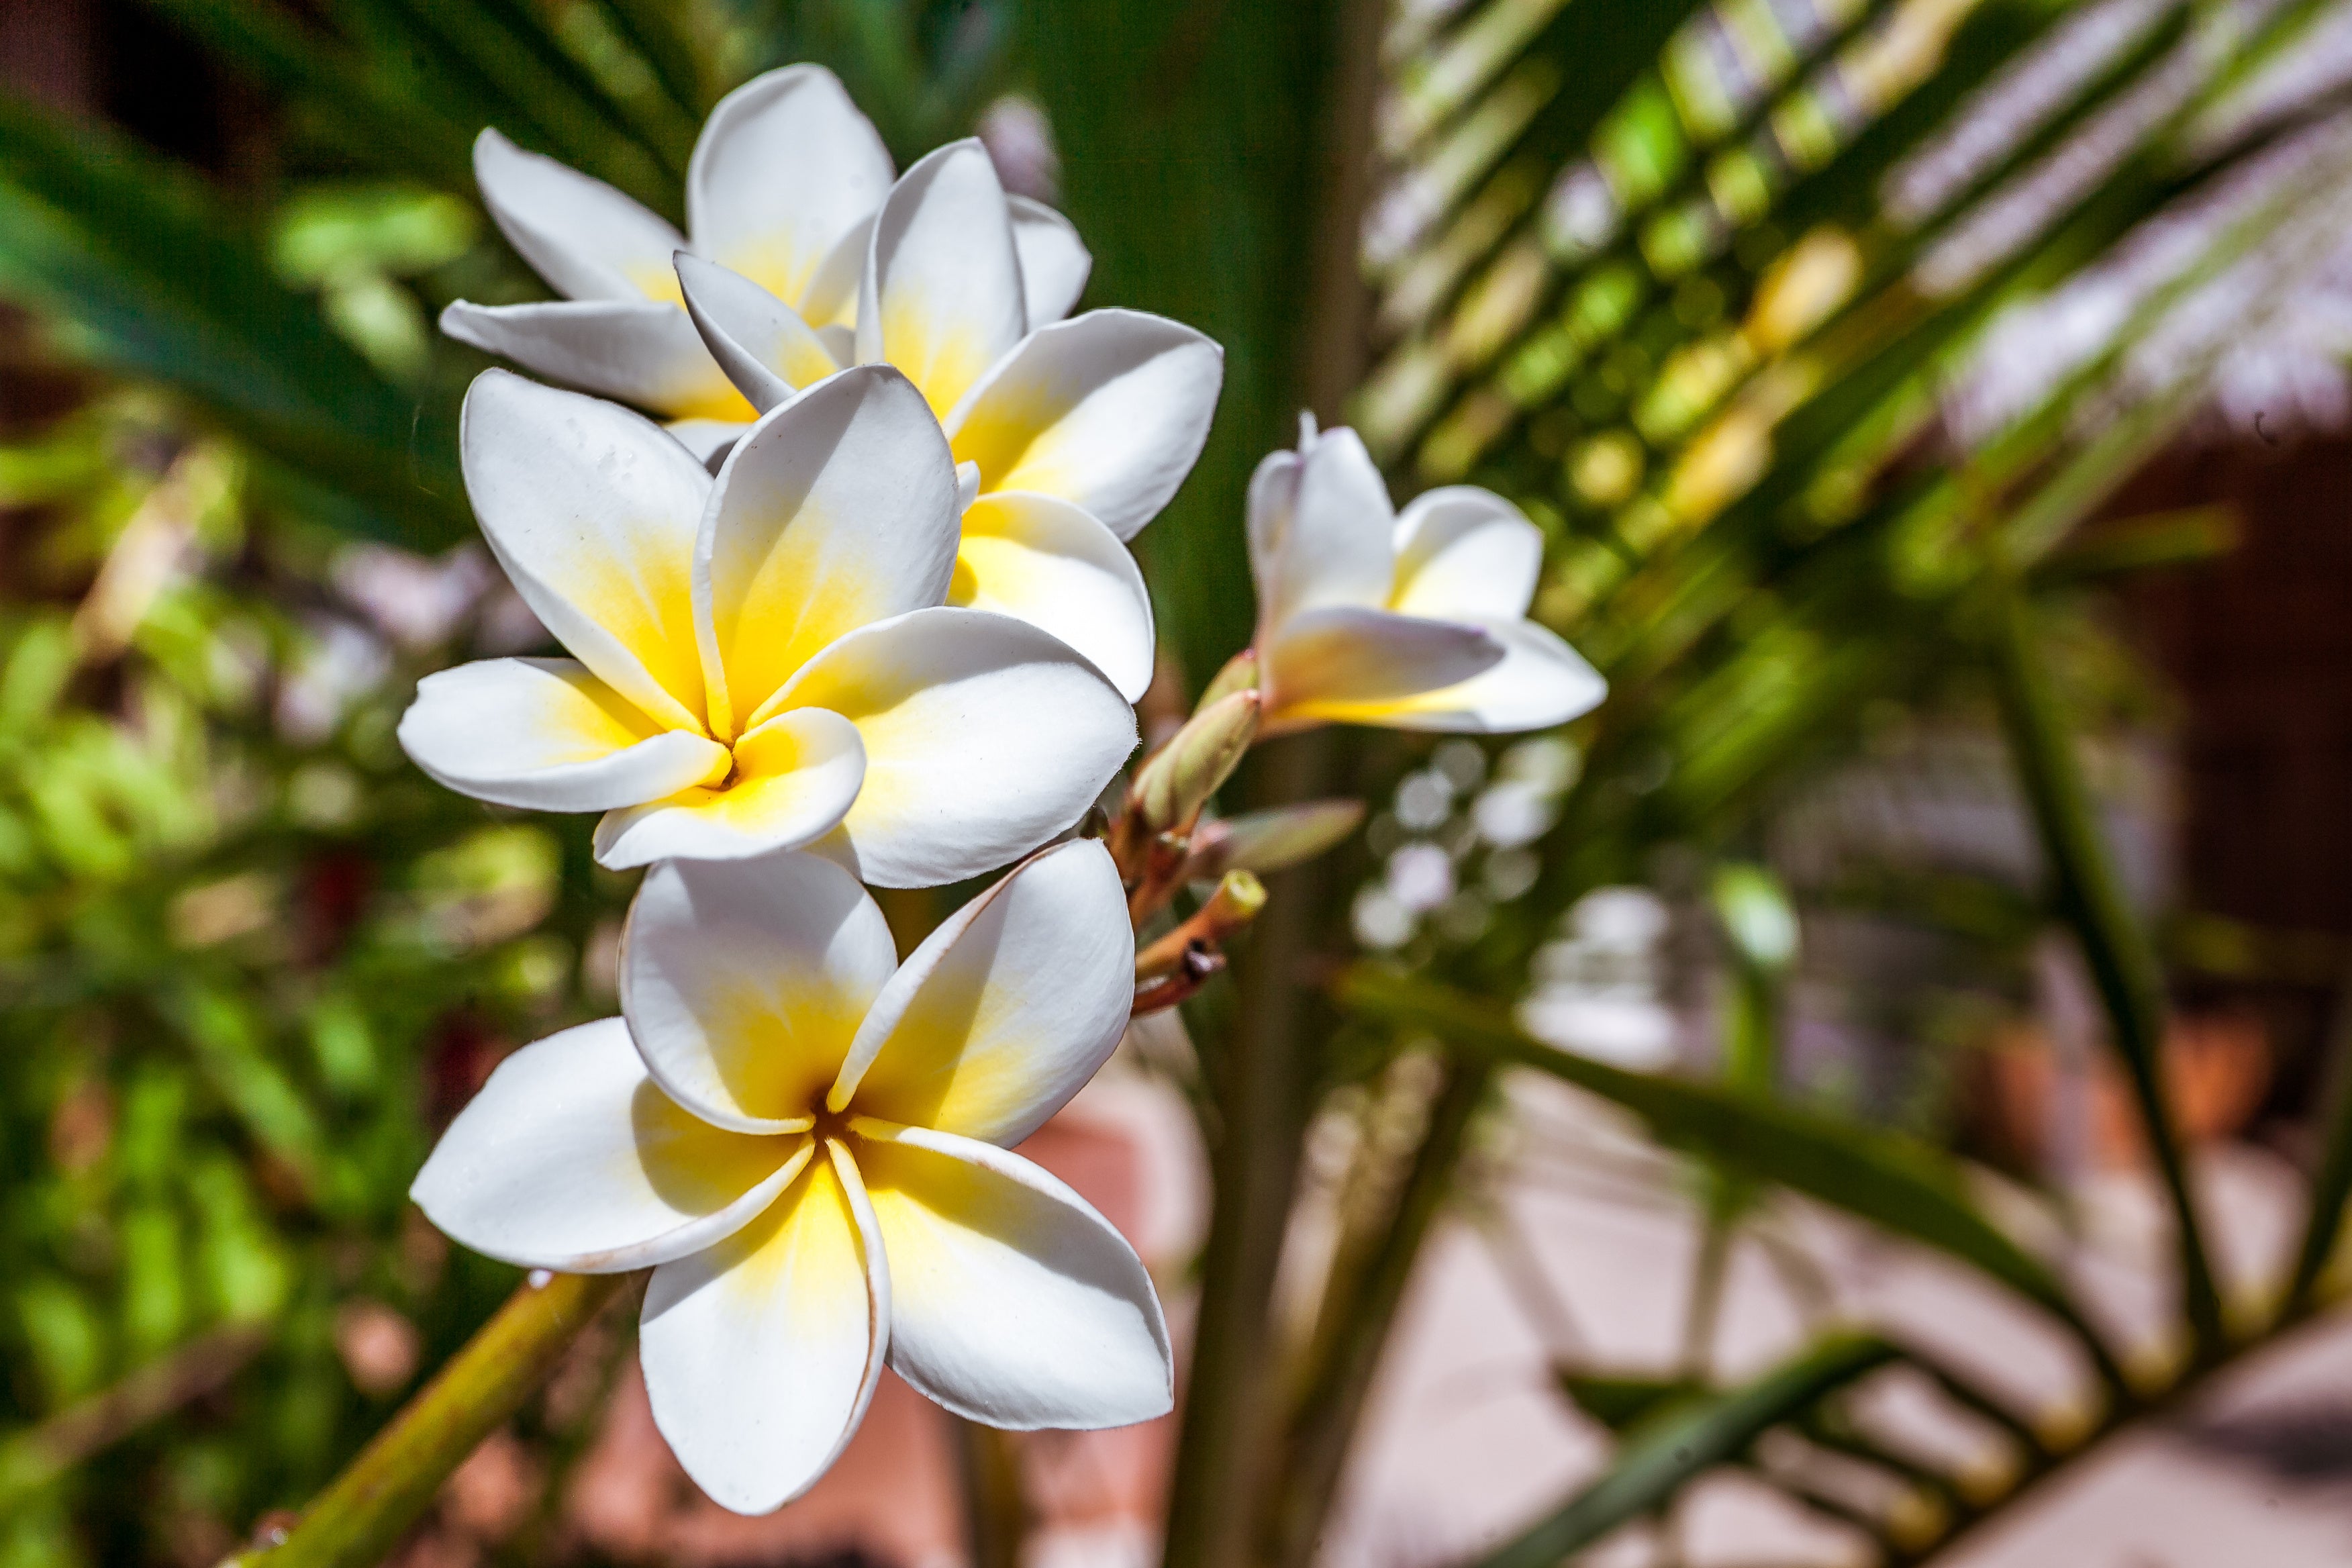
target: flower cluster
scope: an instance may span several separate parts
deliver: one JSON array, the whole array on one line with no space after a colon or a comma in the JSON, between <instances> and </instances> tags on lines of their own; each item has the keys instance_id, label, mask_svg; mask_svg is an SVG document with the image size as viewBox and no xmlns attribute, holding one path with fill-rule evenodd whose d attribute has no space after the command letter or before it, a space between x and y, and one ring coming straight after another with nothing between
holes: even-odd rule
<instances>
[{"instance_id":1,"label":"flower cluster","mask_svg":"<svg viewBox=\"0 0 2352 1568\"><path fill-rule=\"evenodd\" d=\"M657 1423L692 1476L730 1509L772 1510L808 1489L850 1437L885 1363L950 1409L1001 1426L1101 1426L1152 1418L1171 1405L1171 1345L1149 1278L1130 1247L1081 1198L1012 1150L1094 1075L1134 1016L1189 996L1265 899L1253 874L1327 848L1360 814L1334 802L1203 826L1204 807L1260 731L1335 721L1495 732L1559 724L1600 700L1601 681L1557 637L1527 620L1543 539L1523 514L1485 490L1439 490L1399 514L1353 433L1315 431L1260 468L1248 503L1261 629L1177 736L1139 767L1104 837L1069 837L1130 756L1155 651L1150 598L1126 543L1169 502L1204 444L1223 372L1218 346L1181 324L1116 309L1071 316L1091 261L1065 218L1005 191L977 141L943 146L896 177L879 139L828 72L797 65L749 82L716 108L688 164L686 236L610 188L485 131L476 150L483 199L511 244L565 299L534 305L451 305L443 328L562 385L491 369L467 395L460 439L468 497L499 565L569 658L487 659L428 677L399 730L410 756L450 788L511 807L600 813L594 853L607 868L649 867L626 921L619 1016L563 1032L514 1054L450 1128L413 1189L432 1221L476 1250L531 1268L590 1273L649 1269L640 1352ZM1013 866L901 963L866 886L933 887ZM1183 886L1215 885L1182 921L1161 916Z\"/></svg>"}]
</instances>

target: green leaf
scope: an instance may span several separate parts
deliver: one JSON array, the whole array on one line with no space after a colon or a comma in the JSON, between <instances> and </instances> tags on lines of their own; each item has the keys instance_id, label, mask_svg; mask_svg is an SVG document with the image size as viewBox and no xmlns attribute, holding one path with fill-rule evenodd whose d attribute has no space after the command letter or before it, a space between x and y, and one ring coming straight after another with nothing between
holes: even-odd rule
<instances>
[{"instance_id":1,"label":"green leaf","mask_svg":"<svg viewBox=\"0 0 2352 1568\"><path fill-rule=\"evenodd\" d=\"M353 49L297 24L274 5L259 0L146 0L147 4L255 81L299 101L314 114L338 146L379 166L403 171L456 189L469 186L471 132L385 80Z\"/></svg>"},{"instance_id":2,"label":"green leaf","mask_svg":"<svg viewBox=\"0 0 2352 1568\"><path fill-rule=\"evenodd\" d=\"M230 221L194 183L105 132L66 124L24 103L0 97L0 287L65 321L68 344L112 368L178 387L268 453L327 487L363 500L383 514L382 531L415 544L441 543L463 531L463 512L447 500L460 490L447 458L415 449L422 412L415 398L387 381L328 326L314 300L284 286L258 238ZM436 415L436 432L451 423Z\"/></svg>"},{"instance_id":3,"label":"green leaf","mask_svg":"<svg viewBox=\"0 0 2352 1568\"><path fill-rule=\"evenodd\" d=\"M1584 1373L1562 1367L1554 1373L1560 1388L1582 1412L1615 1433L1624 1431L1675 1401L1700 1393L1696 1385L1687 1382L1659 1378Z\"/></svg>"},{"instance_id":4,"label":"green leaf","mask_svg":"<svg viewBox=\"0 0 2352 1568\"><path fill-rule=\"evenodd\" d=\"M1634 1426L1608 1472L1523 1533L1476 1562L1473 1568L1551 1568L1616 1528L1659 1509L1696 1476L1745 1452L1764 1432L1896 1359L1895 1348L1873 1335L1834 1336L1740 1389L1666 1402Z\"/></svg>"},{"instance_id":5,"label":"green leaf","mask_svg":"<svg viewBox=\"0 0 2352 1568\"><path fill-rule=\"evenodd\" d=\"M1718 1085L1631 1072L1560 1050L1528 1036L1498 1009L1430 982L1360 966L1342 978L1342 1005L1397 1025L1423 1029L1452 1046L1540 1069L1635 1112L1663 1142L1699 1152L1709 1161L1804 1194L1971 1265L2044 1309L2074 1330L2105 1373L2121 1381L2103 1344L2048 1268L1983 1217L1968 1199L1958 1163L1913 1140L1830 1119Z\"/></svg>"}]
</instances>

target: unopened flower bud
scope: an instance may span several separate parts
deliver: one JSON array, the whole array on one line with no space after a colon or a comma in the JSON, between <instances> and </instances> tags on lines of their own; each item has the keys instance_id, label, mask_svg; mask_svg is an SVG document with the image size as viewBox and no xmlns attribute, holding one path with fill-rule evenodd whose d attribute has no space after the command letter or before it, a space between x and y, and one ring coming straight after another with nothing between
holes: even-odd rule
<instances>
[{"instance_id":1,"label":"unopened flower bud","mask_svg":"<svg viewBox=\"0 0 2352 1568\"><path fill-rule=\"evenodd\" d=\"M1261 709L1260 696L1254 690L1237 690L1196 712L1171 742L1143 764L1131 791L1132 806L1144 828L1153 833L1187 831L1209 799L1236 768L1256 734Z\"/></svg>"}]
</instances>

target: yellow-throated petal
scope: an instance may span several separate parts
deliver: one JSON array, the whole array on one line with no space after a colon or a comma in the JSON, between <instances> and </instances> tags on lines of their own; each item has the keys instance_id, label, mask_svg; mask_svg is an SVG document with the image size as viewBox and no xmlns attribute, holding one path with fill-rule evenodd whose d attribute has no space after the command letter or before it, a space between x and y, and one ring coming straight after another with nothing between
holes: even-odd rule
<instances>
[{"instance_id":1,"label":"yellow-throated petal","mask_svg":"<svg viewBox=\"0 0 2352 1568\"><path fill-rule=\"evenodd\" d=\"M400 744L427 774L457 792L502 805L552 811L607 810L655 799L725 774L728 751L697 731L661 729L574 660L508 658L474 662L425 676L398 729Z\"/></svg>"},{"instance_id":2,"label":"yellow-throated petal","mask_svg":"<svg viewBox=\"0 0 2352 1568\"><path fill-rule=\"evenodd\" d=\"M1139 312L1106 309L1034 331L985 374L945 422L957 459L979 462L984 490L1028 490L1062 497L1092 513L1122 540L1130 538L1166 505L1192 467L1207 435L1222 379L1222 351L1212 340L1181 324Z\"/></svg>"},{"instance_id":3,"label":"yellow-throated petal","mask_svg":"<svg viewBox=\"0 0 2352 1568\"><path fill-rule=\"evenodd\" d=\"M676 260L687 308L709 353L751 406L762 413L841 368L819 335L786 302L728 268L681 254Z\"/></svg>"},{"instance_id":4,"label":"yellow-throated petal","mask_svg":"<svg viewBox=\"0 0 2352 1568\"><path fill-rule=\"evenodd\" d=\"M1316 721L1379 723L1374 716L1417 694L1454 686L1497 665L1505 656L1502 645L1488 628L1463 623L1423 619L1375 609L1329 605L1291 617L1272 641L1259 648L1261 690L1265 694L1267 727L1291 727Z\"/></svg>"},{"instance_id":5,"label":"yellow-throated petal","mask_svg":"<svg viewBox=\"0 0 2352 1568\"><path fill-rule=\"evenodd\" d=\"M685 196L694 250L742 274L787 302L795 304L820 263L842 235L875 211L891 185L892 163L879 136L830 70L803 63L771 70L732 90L711 110L689 161Z\"/></svg>"},{"instance_id":6,"label":"yellow-throated petal","mask_svg":"<svg viewBox=\"0 0 2352 1568\"><path fill-rule=\"evenodd\" d=\"M1027 327L1026 308L1011 213L990 156L976 138L940 147L910 167L893 187L877 220L856 318L858 360L890 363L905 372L943 417L996 360L1020 341Z\"/></svg>"},{"instance_id":7,"label":"yellow-throated petal","mask_svg":"<svg viewBox=\"0 0 2352 1568\"><path fill-rule=\"evenodd\" d=\"M873 1130L856 1145L891 1270L890 1365L911 1384L950 1410L1001 1428L1097 1428L1129 1425L1164 1415L1172 1407L1171 1344L1150 1277L1129 1244L1078 1194L1032 1163L986 1143L923 1129Z\"/></svg>"},{"instance_id":8,"label":"yellow-throated petal","mask_svg":"<svg viewBox=\"0 0 2352 1568\"><path fill-rule=\"evenodd\" d=\"M863 1018L896 967L896 950L879 909L851 877L828 861L802 854L753 861L665 861L647 875L628 914L622 974L624 1012L653 1076L671 1096L713 1123L750 1131L783 1131L803 1122L835 1079Z\"/></svg>"},{"instance_id":9,"label":"yellow-throated petal","mask_svg":"<svg viewBox=\"0 0 2352 1568\"><path fill-rule=\"evenodd\" d=\"M833 1145L833 1159L814 1159L778 1201L752 1222L712 1247L657 1268L646 1288L637 1349L656 1422L688 1473L714 1500L739 1513L767 1513L803 1493L824 1472L857 1427L886 1362L891 1293L887 1262L856 1167Z\"/></svg>"},{"instance_id":10,"label":"yellow-throated petal","mask_svg":"<svg viewBox=\"0 0 2352 1568\"><path fill-rule=\"evenodd\" d=\"M482 1089L448 1128L416 1178L410 1194L436 1226L471 1249L519 1265L580 1272L616 1272L660 1264L700 1250L739 1229L768 1205L807 1162L814 1145L806 1135L753 1136L713 1127L680 1108L651 1080L623 1019L610 1018L574 1027L524 1047L500 1063Z\"/></svg>"},{"instance_id":11,"label":"yellow-throated petal","mask_svg":"<svg viewBox=\"0 0 2352 1568\"><path fill-rule=\"evenodd\" d=\"M1139 700L1153 674L1154 636L1150 595L1134 559L1108 529L1084 510L1056 498L1014 491L981 495L964 511L957 572L949 598L953 605L1007 614L1047 630L1091 660L1129 702Z\"/></svg>"},{"instance_id":12,"label":"yellow-throated petal","mask_svg":"<svg viewBox=\"0 0 2352 1568\"><path fill-rule=\"evenodd\" d=\"M808 845L835 829L858 794L866 766L862 739L850 722L821 709L780 713L733 744L730 772L639 805L615 810L600 821L593 838L597 861L610 869L628 868L671 858L704 860L736 859Z\"/></svg>"},{"instance_id":13,"label":"yellow-throated petal","mask_svg":"<svg viewBox=\"0 0 2352 1568\"><path fill-rule=\"evenodd\" d=\"M491 369L476 379L464 402L459 441L467 491L485 537L520 595L559 641L611 688L667 728L702 729L704 705L692 590L696 537L712 480L683 446L642 417L611 404Z\"/></svg>"},{"instance_id":14,"label":"yellow-throated petal","mask_svg":"<svg viewBox=\"0 0 2352 1568\"><path fill-rule=\"evenodd\" d=\"M642 300L646 279L667 279L669 255L684 241L669 224L613 187L545 156L523 151L494 129L485 129L475 142L474 168L483 204L509 242L557 291L573 300Z\"/></svg>"},{"instance_id":15,"label":"yellow-throated petal","mask_svg":"<svg viewBox=\"0 0 2352 1568\"><path fill-rule=\"evenodd\" d=\"M1008 1146L1029 1135L1092 1077L1121 1038L1133 1001L1134 946L1119 876L1102 843L1082 838L1039 852L933 931L883 988L861 1026L827 1104L897 1122L932 1127Z\"/></svg>"},{"instance_id":16,"label":"yellow-throated petal","mask_svg":"<svg viewBox=\"0 0 2352 1568\"><path fill-rule=\"evenodd\" d=\"M502 355L551 380L603 396L616 398L668 418L722 418L746 424L755 416L751 405L720 371L679 306L637 300L537 302L491 307L459 300L444 309L439 326L446 335L494 354Z\"/></svg>"},{"instance_id":17,"label":"yellow-throated petal","mask_svg":"<svg viewBox=\"0 0 2352 1568\"><path fill-rule=\"evenodd\" d=\"M913 386L888 366L866 365L839 373L771 412L734 447L722 467L694 551L693 588L713 733L726 740L761 722L780 688L814 656L848 632L913 608L940 604L950 582L958 537L953 466L944 438Z\"/></svg>"},{"instance_id":18,"label":"yellow-throated petal","mask_svg":"<svg viewBox=\"0 0 2352 1568\"><path fill-rule=\"evenodd\" d=\"M1489 622L1484 629L1503 648L1503 657L1489 668L1461 682L1382 701L1360 704L1334 701L1307 705L1313 716L1330 721L1423 731L1479 733L1508 733L1553 727L1596 707L1606 694L1605 681L1571 647L1546 627L1524 620Z\"/></svg>"},{"instance_id":19,"label":"yellow-throated petal","mask_svg":"<svg viewBox=\"0 0 2352 1568\"><path fill-rule=\"evenodd\" d=\"M843 823L839 851L864 881L879 886L935 886L1002 867L1077 822L1135 746L1133 710L1092 663L1048 633L1012 617L982 611L941 607L917 611L847 636L809 662L782 694L784 708L822 707L855 722L866 747L866 780Z\"/></svg>"},{"instance_id":20,"label":"yellow-throated petal","mask_svg":"<svg viewBox=\"0 0 2352 1568\"><path fill-rule=\"evenodd\" d=\"M1247 531L1258 597L1261 642L1292 617L1311 610L1341 606L1371 607L1386 604L1393 578L1393 511L1381 477L1356 434L1346 427L1318 433L1308 426L1296 453L1276 452L1262 461L1248 489Z\"/></svg>"}]
</instances>

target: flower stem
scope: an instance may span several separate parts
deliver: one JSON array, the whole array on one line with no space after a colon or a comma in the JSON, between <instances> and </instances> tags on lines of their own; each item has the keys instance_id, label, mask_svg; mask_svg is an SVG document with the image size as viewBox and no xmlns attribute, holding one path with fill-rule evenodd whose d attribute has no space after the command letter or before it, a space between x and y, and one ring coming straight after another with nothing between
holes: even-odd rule
<instances>
[{"instance_id":1,"label":"flower stem","mask_svg":"<svg viewBox=\"0 0 2352 1568\"><path fill-rule=\"evenodd\" d=\"M450 1474L549 1375L572 1342L621 1288L642 1275L533 1275L332 1481L283 1536L229 1562L239 1568L365 1568L388 1553Z\"/></svg>"}]
</instances>

